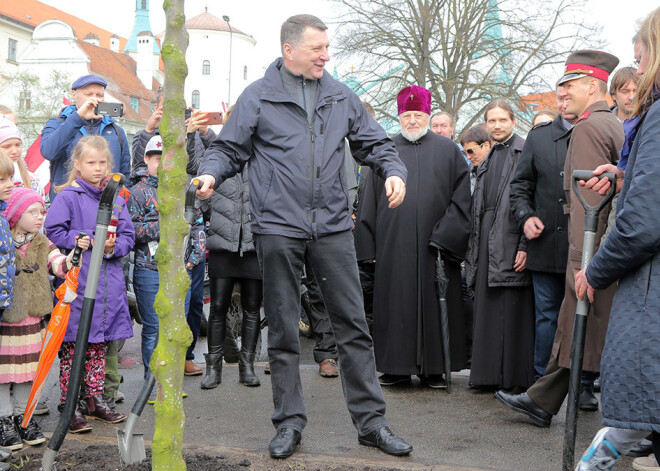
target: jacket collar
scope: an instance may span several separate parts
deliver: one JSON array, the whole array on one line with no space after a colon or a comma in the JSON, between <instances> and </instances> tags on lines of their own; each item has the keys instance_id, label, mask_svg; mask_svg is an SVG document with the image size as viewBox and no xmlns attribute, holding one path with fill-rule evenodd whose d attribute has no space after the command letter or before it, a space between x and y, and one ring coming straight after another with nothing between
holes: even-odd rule
<instances>
[{"instance_id":1,"label":"jacket collar","mask_svg":"<svg viewBox=\"0 0 660 471\"><path fill-rule=\"evenodd\" d=\"M563 124L561 115L558 115L553 121L550 125L551 127L551 132L553 141L557 141L570 133L570 129L566 129Z\"/></svg>"},{"instance_id":2,"label":"jacket collar","mask_svg":"<svg viewBox=\"0 0 660 471\"><path fill-rule=\"evenodd\" d=\"M281 67L284 67L283 60L280 56L268 68L264 76L264 88L260 97L273 101L284 102L294 102L286 90L283 83L280 71ZM325 103L327 99L336 95L345 93L338 82L332 78L328 72L324 70L323 76L318 80L317 99L317 107L322 101Z\"/></svg>"}]
</instances>

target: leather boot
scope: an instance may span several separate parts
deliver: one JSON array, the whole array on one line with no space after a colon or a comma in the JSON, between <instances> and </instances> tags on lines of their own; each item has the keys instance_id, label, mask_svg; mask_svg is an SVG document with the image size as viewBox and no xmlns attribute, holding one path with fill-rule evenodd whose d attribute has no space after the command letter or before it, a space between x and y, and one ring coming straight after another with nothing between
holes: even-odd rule
<instances>
[{"instance_id":1,"label":"leather boot","mask_svg":"<svg viewBox=\"0 0 660 471\"><path fill-rule=\"evenodd\" d=\"M71 422L69 426L69 433L75 433L88 432L92 430L92 428L83 415L80 408L76 408L74 415Z\"/></svg>"},{"instance_id":2,"label":"leather boot","mask_svg":"<svg viewBox=\"0 0 660 471\"><path fill-rule=\"evenodd\" d=\"M217 387L221 382L222 370L223 348L225 338L226 324L226 310L215 300L216 294L214 288L213 279L211 282L211 291L212 297L208 322L207 327L207 337L208 353L204 354L206 362L206 370L205 375L201 382L200 389L212 389Z\"/></svg>"},{"instance_id":3,"label":"leather boot","mask_svg":"<svg viewBox=\"0 0 660 471\"><path fill-rule=\"evenodd\" d=\"M100 394L84 400L82 411L86 418L91 419L97 419L107 423L119 423L125 420L127 416L123 414L115 412L109 407Z\"/></svg>"},{"instance_id":4,"label":"leather boot","mask_svg":"<svg viewBox=\"0 0 660 471\"><path fill-rule=\"evenodd\" d=\"M260 386L260 381L254 371L254 362L256 354L256 347L260 331L259 312L249 312L244 310L241 328L241 337L242 339L241 350L239 354L239 382L249 387L256 387Z\"/></svg>"},{"instance_id":5,"label":"leather boot","mask_svg":"<svg viewBox=\"0 0 660 471\"><path fill-rule=\"evenodd\" d=\"M206 361L206 373L201 382L201 389L212 389L216 387L221 383L222 369L222 353L208 353L204 354Z\"/></svg>"}]
</instances>

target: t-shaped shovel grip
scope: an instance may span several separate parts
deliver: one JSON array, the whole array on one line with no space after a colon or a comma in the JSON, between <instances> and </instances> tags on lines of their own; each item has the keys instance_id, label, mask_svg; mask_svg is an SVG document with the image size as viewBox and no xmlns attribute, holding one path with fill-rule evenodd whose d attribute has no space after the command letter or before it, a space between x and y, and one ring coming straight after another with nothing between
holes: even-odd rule
<instances>
[{"instance_id":1,"label":"t-shaped shovel grip","mask_svg":"<svg viewBox=\"0 0 660 471\"><path fill-rule=\"evenodd\" d=\"M585 224L584 229L587 231L596 232L598 224L598 215L603 208L610 202L614 195L616 189L615 182L615 174L607 172L595 176L593 171L585 170L573 170L573 189L578 199L581 203L586 211ZM606 178L610 181L610 188L608 192L598 204L594 206L588 204L578 185L578 181L587 181L594 177L599 179Z\"/></svg>"},{"instance_id":2,"label":"t-shaped shovel grip","mask_svg":"<svg viewBox=\"0 0 660 471\"><path fill-rule=\"evenodd\" d=\"M192 226L195 221L196 215L195 205L196 195L196 190L202 187L202 182L198 178L194 178L190 183L186 191L185 202L184 214L184 218L188 224Z\"/></svg>"}]
</instances>

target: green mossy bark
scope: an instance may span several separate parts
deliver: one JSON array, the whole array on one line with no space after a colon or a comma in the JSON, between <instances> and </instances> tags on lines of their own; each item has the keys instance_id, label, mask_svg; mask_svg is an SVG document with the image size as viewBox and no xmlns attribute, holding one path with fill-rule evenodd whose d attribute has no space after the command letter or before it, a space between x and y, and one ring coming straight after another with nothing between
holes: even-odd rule
<instances>
[{"instance_id":1,"label":"green mossy bark","mask_svg":"<svg viewBox=\"0 0 660 471\"><path fill-rule=\"evenodd\" d=\"M159 130L163 139L163 155L158 172L159 180L158 195L160 226L160 241L156 256L159 272L159 288L154 305L159 318L159 340L151 359L150 368L157 380L158 400L155 405L155 429L152 447L152 469L160 471L179 471L187 469L182 454L182 446L185 418L182 400L185 353L192 340L192 335L185 318L185 296L190 283L183 261L183 240L189 229L183 218L187 176L185 171L188 158L185 150L184 95L184 85L187 72L185 53L188 43L188 35L185 29L184 0L165 0L163 4L167 20L165 40L161 51L165 69L164 92L164 111Z\"/></svg>"}]
</instances>

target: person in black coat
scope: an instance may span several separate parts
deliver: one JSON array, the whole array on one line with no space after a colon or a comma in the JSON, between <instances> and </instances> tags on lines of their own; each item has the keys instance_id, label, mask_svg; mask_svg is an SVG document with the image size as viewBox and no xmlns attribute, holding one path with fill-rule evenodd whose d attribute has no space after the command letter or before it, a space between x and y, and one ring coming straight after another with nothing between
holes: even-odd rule
<instances>
[{"instance_id":1,"label":"person in black coat","mask_svg":"<svg viewBox=\"0 0 660 471\"><path fill-rule=\"evenodd\" d=\"M510 195L510 208L519 228L528 240L528 254L526 266L532 275L535 303L535 337L534 366L537 379L542 376L549 359L557 326L557 320L564 294L566 263L568 254L567 217L564 213L565 195L563 188L563 174L570 132L577 115L560 115L553 120L538 124L529 133L511 184ZM561 111L560 92L559 88L557 92L558 107Z\"/></svg>"}]
</instances>

